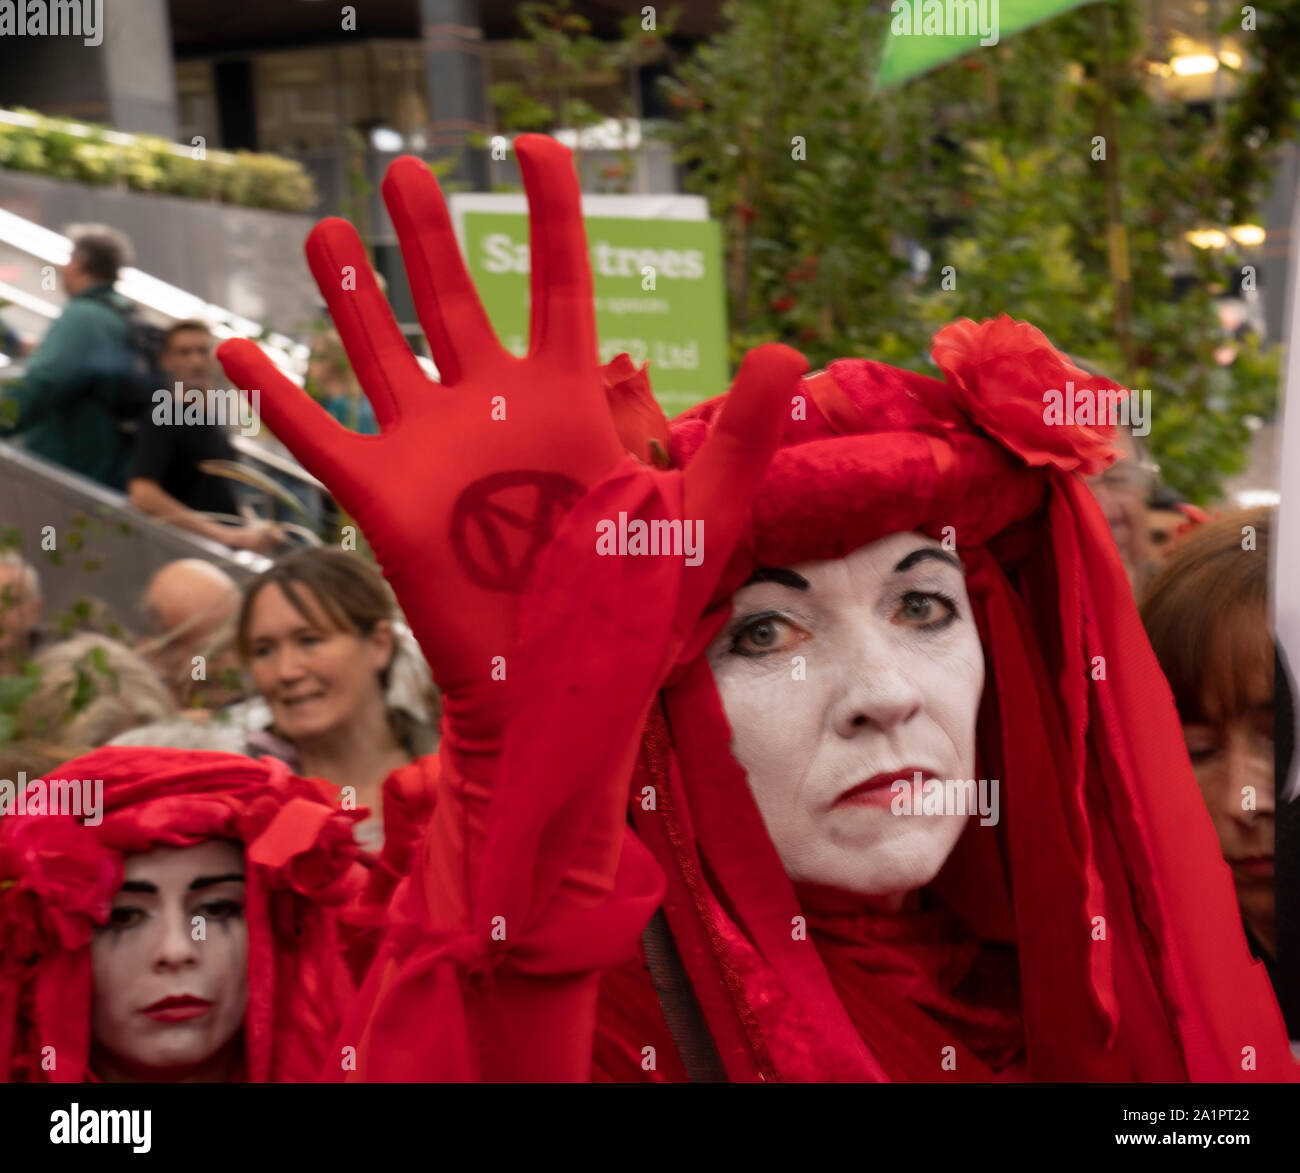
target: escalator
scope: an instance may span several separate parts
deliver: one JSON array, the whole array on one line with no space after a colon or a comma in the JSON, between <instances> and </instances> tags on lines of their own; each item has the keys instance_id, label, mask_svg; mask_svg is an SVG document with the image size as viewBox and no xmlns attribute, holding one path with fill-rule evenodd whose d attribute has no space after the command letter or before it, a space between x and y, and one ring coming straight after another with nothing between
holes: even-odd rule
<instances>
[{"instance_id":1,"label":"escalator","mask_svg":"<svg viewBox=\"0 0 1300 1173\"><path fill-rule=\"evenodd\" d=\"M66 613L81 600L95 599L107 604L119 621L129 627L139 627L138 602L151 575L164 564L180 558L199 558L216 564L238 581L265 570L270 560L247 551L233 551L220 544L155 520L126 503L125 495L26 451L12 443L0 443L0 534L40 572L47 614Z\"/></svg>"},{"instance_id":2,"label":"escalator","mask_svg":"<svg viewBox=\"0 0 1300 1173\"><path fill-rule=\"evenodd\" d=\"M139 626L138 602L149 577L165 563L181 558L199 558L218 565L238 581L263 571L270 560L248 551L236 550L158 521L129 505L123 494L24 450L19 441L0 441L0 548L15 549L40 572L47 615L59 615L91 598L107 605L116 619L128 627ZM68 239L0 209L0 304L7 327L24 338L39 338L61 311L62 292L50 289L50 273L68 259ZM135 269L125 269L116 289L134 303L140 316L158 326L193 316L208 322L219 339L260 333L259 326ZM238 461L311 503L324 491L282 448L235 437ZM274 336L260 344L291 378L306 352L291 339ZM21 375L22 359L11 357L0 366L0 384ZM294 529L298 542L316 540L306 529ZM250 490L240 485L245 500ZM259 500L273 506L270 496Z\"/></svg>"}]
</instances>

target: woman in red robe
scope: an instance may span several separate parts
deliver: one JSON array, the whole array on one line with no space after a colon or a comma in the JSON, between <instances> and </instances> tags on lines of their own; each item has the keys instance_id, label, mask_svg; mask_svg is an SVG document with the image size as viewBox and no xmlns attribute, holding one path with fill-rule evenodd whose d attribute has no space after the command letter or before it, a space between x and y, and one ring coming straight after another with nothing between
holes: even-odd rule
<instances>
[{"instance_id":1,"label":"woman in red robe","mask_svg":"<svg viewBox=\"0 0 1300 1173\"><path fill-rule=\"evenodd\" d=\"M688 412L668 431L643 386L615 378L607 401L597 365L589 266L576 179L567 153L547 139L516 140L531 216L531 352L517 359L497 345L460 258L437 184L416 159L395 162L383 187L442 384L425 379L396 326L350 225L325 220L309 238L306 255L382 428L379 438L348 435L274 370L252 342L227 342L220 357L239 385L262 389L265 419L365 529L446 697L438 797L410 874L393 897L388 935L338 1043L357 1048L355 1079L1130 1080L1270 1080L1295 1076L1278 1008L1234 916L1232 890L1181 745L1177 721L1102 517L1081 478L1112 459L1104 429L1049 417L1048 394L1115 390L1077 369L1023 322L957 323L935 337L941 381L854 359L802 380L805 363L787 347L765 346L747 356L729 395Z\"/></svg>"},{"instance_id":2,"label":"woman in red robe","mask_svg":"<svg viewBox=\"0 0 1300 1173\"><path fill-rule=\"evenodd\" d=\"M311 1081L330 1062L340 1067L349 1059L329 1049L355 990L341 959L336 911L366 883L352 836L358 812L341 812L327 783L293 777L278 760L159 748L109 747L73 759L14 795L0 821L0 1080L25 1082ZM49 811L55 782L78 781L86 809Z\"/></svg>"}]
</instances>

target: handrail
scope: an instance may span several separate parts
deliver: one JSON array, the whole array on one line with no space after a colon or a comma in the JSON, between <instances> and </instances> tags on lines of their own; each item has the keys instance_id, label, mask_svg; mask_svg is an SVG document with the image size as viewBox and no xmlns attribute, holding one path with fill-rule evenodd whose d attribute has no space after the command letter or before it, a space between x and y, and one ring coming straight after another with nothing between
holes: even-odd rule
<instances>
[{"instance_id":1,"label":"handrail","mask_svg":"<svg viewBox=\"0 0 1300 1173\"><path fill-rule=\"evenodd\" d=\"M131 505L124 494L28 451L13 441L2 441L0 445L0 482L6 475L19 476L68 501L76 500L80 509L107 511L129 517L131 525L164 545L173 546L179 544L189 547L191 556L200 555L219 564L237 563L246 571L260 573L270 565L270 560L251 551L234 549L163 521Z\"/></svg>"},{"instance_id":2,"label":"handrail","mask_svg":"<svg viewBox=\"0 0 1300 1173\"><path fill-rule=\"evenodd\" d=\"M295 462L267 449L250 438L242 435L230 436L232 446L237 453L259 462L278 472L291 477L308 486L329 492L325 485Z\"/></svg>"},{"instance_id":3,"label":"handrail","mask_svg":"<svg viewBox=\"0 0 1300 1173\"><path fill-rule=\"evenodd\" d=\"M39 316L52 320L58 317L63 310L57 304L30 294L18 287L6 282L0 282L0 298Z\"/></svg>"},{"instance_id":4,"label":"handrail","mask_svg":"<svg viewBox=\"0 0 1300 1173\"><path fill-rule=\"evenodd\" d=\"M124 267L114 288L127 299L171 319L199 318L209 323L215 335L222 338L259 336L264 329L261 325L226 308L204 300L178 287L133 267ZM72 247L69 237L0 208L0 242L48 264L63 265L70 259ZM287 336L273 332L258 342L288 377L301 384L302 380L295 367L307 357L309 348Z\"/></svg>"}]
</instances>

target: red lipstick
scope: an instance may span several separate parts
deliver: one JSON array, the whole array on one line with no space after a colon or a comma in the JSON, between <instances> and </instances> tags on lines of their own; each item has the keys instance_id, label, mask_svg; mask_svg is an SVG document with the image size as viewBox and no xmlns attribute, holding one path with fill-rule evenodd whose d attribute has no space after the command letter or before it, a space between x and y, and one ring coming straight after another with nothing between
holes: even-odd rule
<instances>
[{"instance_id":1,"label":"red lipstick","mask_svg":"<svg viewBox=\"0 0 1300 1173\"><path fill-rule=\"evenodd\" d=\"M923 782L933 775L923 767L906 766L876 774L843 793L833 804L833 808L868 805L889 807L894 795L893 784L900 780L905 781L910 789L913 784L914 776L919 772Z\"/></svg>"},{"instance_id":2,"label":"red lipstick","mask_svg":"<svg viewBox=\"0 0 1300 1173\"><path fill-rule=\"evenodd\" d=\"M1274 858L1270 856L1256 856L1228 861L1233 870L1243 877L1255 880L1272 880L1274 876Z\"/></svg>"},{"instance_id":3,"label":"red lipstick","mask_svg":"<svg viewBox=\"0 0 1300 1173\"><path fill-rule=\"evenodd\" d=\"M140 1011L157 1022L182 1022L201 1016L209 1012L213 1005L210 1001L188 995L163 998Z\"/></svg>"}]
</instances>

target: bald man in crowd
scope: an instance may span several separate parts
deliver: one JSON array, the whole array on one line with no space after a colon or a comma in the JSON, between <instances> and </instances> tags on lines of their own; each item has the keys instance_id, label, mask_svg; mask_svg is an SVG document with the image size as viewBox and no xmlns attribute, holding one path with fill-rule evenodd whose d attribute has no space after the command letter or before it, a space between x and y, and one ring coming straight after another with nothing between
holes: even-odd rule
<instances>
[{"instance_id":1,"label":"bald man in crowd","mask_svg":"<svg viewBox=\"0 0 1300 1173\"><path fill-rule=\"evenodd\" d=\"M40 580L36 570L16 552L0 552L0 677L17 675L35 650L36 631L43 609L43 603Z\"/></svg>"},{"instance_id":2,"label":"bald man in crowd","mask_svg":"<svg viewBox=\"0 0 1300 1173\"><path fill-rule=\"evenodd\" d=\"M140 605L149 634L136 649L148 659L167 685L179 707L213 710L242 697L242 688L227 684L228 669L239 669L233 642L233 629L241 598L239 586L219 567L198 559L183 559L169 563L156 572L146 588Z\"/></svg>"}]
</instances>

